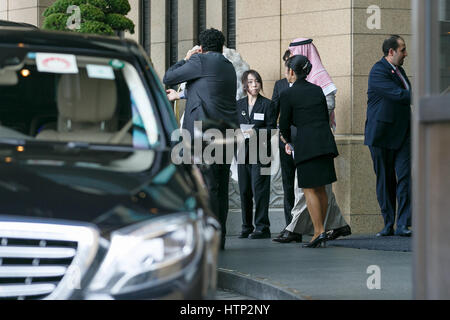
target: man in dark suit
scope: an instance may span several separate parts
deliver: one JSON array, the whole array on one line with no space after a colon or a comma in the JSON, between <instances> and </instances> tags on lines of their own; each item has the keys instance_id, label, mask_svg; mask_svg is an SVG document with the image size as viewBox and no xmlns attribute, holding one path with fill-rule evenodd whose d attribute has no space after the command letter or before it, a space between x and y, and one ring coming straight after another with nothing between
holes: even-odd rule
<instances>
[{"instance_id":1,"label":"man in dark suit","mask_svg":"<svg viewBox=\"0 0 450 320\"><path fill-rule=\"evenodd\" d=\"M237 127L236 98L237 79L235 70L231 62L223 56L222 52L225 39L223 34L218 30L212 28L204 31L199 35L200 49L188 53L185 59L178 62L167 70L163 80L166 85L176 85L187 81L185 95L187 100L183 123L182 127L190 132L192 138L196 137L197 133L194 134L194 121L199 121L207 119L211 119L228 123L230 128ZM222 239L221 248L224 249L226 229L226 222L228 211L228 192L230 164L223 160L223 164L215 163L211 165L208 171L204 172L210 192L211 207L217 215L222 227Z\"/></svg>"},{"instance_id":2,"label":"man in dark suit","mask_svg":"<svg viewBox=\"0 0 450 320\"><path fill-rule=\"evenodd\" d=\"M376 186L378 200L384 220L385 227L376 236L388 236L394 234L394 226L396 214L396 196L398 201L398 208L397 227L394 235L405 236L411 236L411 232L408 228L411 224L411 137L410 133L411 103L411 85L402 66L407 54L405 42L400 36L394 35L384 41L383 46L384 57L373 66L369 76L367 92L368 96L367 119L365 125L365 145L369 146L377 179Z\"/></svg>"},{"instance_id":3,"label":"man in dark suit","mask_svg":"<svg viewBox=\"0 0 450 320\"><path fill-rule=\"evenodd\" d=\"M286 226L290 224L292 220L291 212L293 208L295 200L294 186L295 172L296 169L293 157L285 153L285 139L280 135L279 148L281 170L284 195L284 211ZM275 82L272 98L272 100L276 108L276 114L278 119L280 112L280 107L279 100L281 92L291 87L286 77ZM290 50L286 50L283 56L283 61L286 62L291 55ZM296 135L296 128L291 125L291 135L295 137ZM292 237L296 237L301 242L301 234L296 234ZM284 228L278 236L278 237L282 237L286 231Z\"/></svg>"}]
</instances>

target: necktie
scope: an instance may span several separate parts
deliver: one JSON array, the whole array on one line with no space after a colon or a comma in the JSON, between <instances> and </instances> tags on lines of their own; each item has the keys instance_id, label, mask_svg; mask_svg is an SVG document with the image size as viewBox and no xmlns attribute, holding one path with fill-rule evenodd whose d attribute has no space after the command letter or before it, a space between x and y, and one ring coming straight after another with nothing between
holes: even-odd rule
<instances>
[{"instance_id":1,"label":"necktie","mask_svg":"<svg viewBox=\"0 0 450 320\"><path fill-rule=\"evenodd\" d=\"M398 76L401 80L405 89L408 89L408 87L405 81L398 68L396 68L395 71L396 72Z\"/></svg>"}]
</instances>

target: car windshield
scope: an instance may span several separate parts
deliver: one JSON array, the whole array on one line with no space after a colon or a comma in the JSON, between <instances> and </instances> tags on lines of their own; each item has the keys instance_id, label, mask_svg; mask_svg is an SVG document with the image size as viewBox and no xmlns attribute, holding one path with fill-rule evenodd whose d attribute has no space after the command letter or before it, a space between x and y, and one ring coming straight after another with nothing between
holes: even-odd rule
<instances>
[{"instance_id":1,"label":"car windshield","mask_svg":"<svg viewBox=\"0 0 450 320\"><path fill-rule=\"evenodd\" d=\"M10 139L20 139L26 142L37 141L41 142L84 143L91 145L116 145L130 147L137 149L152 149L160 144L160 136L154 110L138 72L133 65L126 61L107 57L97 57L73 54L65 54L27 50L18 54L14 49L0 47L0 142Z\"/></svg>"}]
</instances>

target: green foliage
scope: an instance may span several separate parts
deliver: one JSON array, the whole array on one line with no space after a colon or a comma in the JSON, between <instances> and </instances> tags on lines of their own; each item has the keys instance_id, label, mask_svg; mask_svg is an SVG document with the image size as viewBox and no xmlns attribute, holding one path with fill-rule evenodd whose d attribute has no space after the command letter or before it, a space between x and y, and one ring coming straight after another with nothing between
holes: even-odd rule
<instances>
[{"instance_id":1,"label":"green foliage","mask_svg":"<svg viewBox=\"0 0 450 320\"><path fill-rule=\"evenodd\" d=\"M67 12L67 8L71 5L75 5L79 6L82 4L86 4L88 0L57 0L54 4L49 7L44 11L43 16L46 17L50 16L51 14L58 13L62 13L66 14Z\"/></svg>"},{"instance_id":2,"label":"green foliage","mask_svg":"<svg viewBox=\"0 0 450 320\"><path fill-rule=\"evenodd\" d=\"M44 11L43 16L46 17L42 29L66 31L72 31L67 28L67 21L72 14L67 14L67 8L72 5L76 5L80 7L81 19L81 28L73 31L84 33L93 33L105 35L113 35L115 31L123 31L128 30L133 34L135 25L132 21L124 16L131 10L131 8L128 0L57 0L48 8Z\"/></svg>"},{"instance_id":3,"label":"green foliage","mask_svg":"<svg viewBox=\"0 0 450 320\"><path fill-rule=\"evenodd\" d=\"M128 1L129 0L107 0L108 4L109 13L116 13L124 15L128 14L128 13L131 9L130 5Z\"/></svg>"},{"instance_id":4,"label":"green foliage","mask_svg":"<svg viewBox=\"0 0 450 320\"><path fill-rule=\"evenodd\" d=\"M120 14L115 13L111 13L106 15L106 20L105 22L109 25L115 30L129 30L131 34L134 34L134 24L131 20Z\"/></svg>"},{"instance_id":5,"label":"green foliage","mask_svg":"<svg viewBox=\"0 0 450 320\"><path fill-rule=\"evenodd\" d=\"M68 16L66 14L60 13L53 13L46 18L43 25L43 29L54 30L63 30L66 28L67 20Z\"/></svg>"},{"instance_id":6,"label":"green foliage","mask_svg":"<svg viewBox=\"0 0 450 320\"><path fill-rule=\"evenodd\" d=\"M104 12L106 12L108 7L108 5L107 0L88 0L87 3L88 3L99 8Z\"/></svg>"},{"instance_id":7,"label":"green foliage","mask_svg":"<svg viewBox=\"0 0 450 320\"><path fill-rule=\"evenodd\" d=\"M105 14L101 9L90 4L81 4L80 6L82 22L88 21L90 20L95 21L99 21L101 22L105 20Z\"/></svg>"},{"instance_id":8,"label":"green foliage","mask_svg":"<svg viewBox=\"0 0 450 320\"><path fill-rule=\"evenodd\" d=\"M75 31L82 33L93 33L103 35L114 35L114 30L109 25L102 22L96 21L87 21L83 23L82 23L80 29Z\"/></svg>"}]
</instances>

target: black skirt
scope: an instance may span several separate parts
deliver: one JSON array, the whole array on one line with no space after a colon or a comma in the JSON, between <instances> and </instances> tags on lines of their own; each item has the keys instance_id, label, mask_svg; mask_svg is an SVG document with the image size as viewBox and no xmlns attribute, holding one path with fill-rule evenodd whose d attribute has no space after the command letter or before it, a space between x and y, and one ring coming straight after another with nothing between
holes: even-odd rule
<instances>
[{"instance_id":1,"label":"black skirt","mask_svg":"<svg viewBox=\"0 0 450 320\"><path fill-rule=\"evenodd\" d=\"M334 155L324 155L300 163L296 165L297 170L298 182L298 186L301 188L313 188L327 185L337 181L337 179L334 164Z\"/></svg>"}]
</instances>

